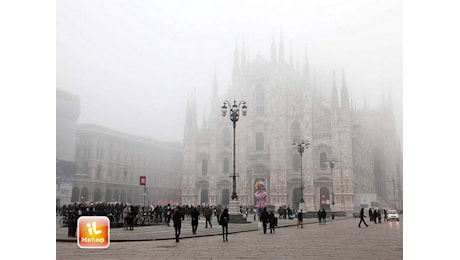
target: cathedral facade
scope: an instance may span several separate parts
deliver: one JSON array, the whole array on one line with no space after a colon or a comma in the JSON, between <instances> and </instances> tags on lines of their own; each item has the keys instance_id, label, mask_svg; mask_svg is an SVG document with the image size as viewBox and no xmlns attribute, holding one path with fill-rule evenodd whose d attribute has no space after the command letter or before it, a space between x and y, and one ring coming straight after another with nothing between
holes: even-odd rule
<instances>
[{"instance_id":1,"label":"cathedral facade","mask_svg":"<svg viewBox=\"0 0 460 260\"><path fill-rule=\"evenodd\" d=\"M259 207L269 205L298 207L302 197L308 211L316 211L321 208L328 210L351 212L356 203L355 194L375 193L381 206L402 208L401 189L395 192L394 183L402 187L402 153L399 138L396 133L395 120L388 96L383 98L380 107L371 109L365 106L357 110L350 98L344 71L340 77L331 72L330 86L317 86L312 83L307 56L302 66L294 65L291 58L289 64L285 58L282 37L277 45L273 39L270 59L258 55L250 60L243 44L241 49L235 48L232 84L223 98L218 96L217 76L214 76L211 110L208 117L198 127L195 97L189 97L183 143L183 163L181 187L183 204L194 205L205 203L227 207L233 190L233 175L236 175L236 191L240 205ZM228 115L222 116L221 109L226 99L231 104L246 101L247 116L240 115L234 126ZM301 153L293 145L294 141L301 142L306 139L310 145ZM329 98L321 98L318 88L331 89ZM337 160L333 168L326 162Z\"/></svg>"}]
</instances>

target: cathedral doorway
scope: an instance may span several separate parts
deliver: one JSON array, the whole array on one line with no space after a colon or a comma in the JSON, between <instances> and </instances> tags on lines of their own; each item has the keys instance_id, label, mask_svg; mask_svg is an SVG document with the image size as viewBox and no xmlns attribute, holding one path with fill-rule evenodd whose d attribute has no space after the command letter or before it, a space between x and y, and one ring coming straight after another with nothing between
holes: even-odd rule
<instances>
[{"instance_id":1,"label":"cathedral doorway","mask_svg":"<svg viewBox=\"0 0 460 260\"><path fill-rule=\"evenodd\" d=\"M96 188L94 192L94 201L97 202L101 201L102 195L101 190L98 188Z\"/></svg>"},{"instance_id":2,"label":"cathedral doorway","mask_svg":"<svg viewBox=\"0 0 460 260\"><path fill-rule=\"evenodd\" d=\"M230 193L228 189L224 189L222 192L222 204L223 208L226 208L229 203L230 199Z\"/></svg>"},{"instance_id":3,"label":"cathedral doorway","mask_svg":"<svg viewBox=\"0 0 460 260\"><path fill-rule=\"evenodd\" d=\"M326 211L330 211L331 210L330 205L329 189L325 187L321 187L320 190L320 208L323 209L323 207Z\"/></svg>"},{"instance_id":4,"label":"cathedral doorway","mask_svg":"<svg viewBox=\"0 0 460 260\"><path fill-rule=\"evenodd\" d=\"M207 189L203 189L201 192L201 204L208 204L209 199L208 198L208 191Z\"/></svg>"},{"instance_id":5,"label":"cathedral doorway","mask_svg":"<svg viewBox=\"0 0 460 260\"><path fill-rule=\"evenodd\" d=\"M295 188L293 191L293 198L292 205L295 207L293 208L298 208L300 201L302 197L302 196L301 192L302 194L301 188Z\"/></svg>"},{"instance_id":6,"label":"cathedral doorway","mask_svg":"<svg viewBox=\"0 0 460 260\"><path fill-rule=\"evenodd\" d=\"M73 202L78 201L80 200L79 195L80 191L78 187L73 187L72 190L71 201Z\"/></svg>"},{"instance_id":7,"label":"cathedral doorway","mask_svg":"<svg viewBox=\"0 0 460 260\"><path fill-rule=\"evenodd\" d=\"M81 192L81 200L85 202L87 202L89 199L89 191L87 187L84 187Z\"/></svg>"}]
</instances>

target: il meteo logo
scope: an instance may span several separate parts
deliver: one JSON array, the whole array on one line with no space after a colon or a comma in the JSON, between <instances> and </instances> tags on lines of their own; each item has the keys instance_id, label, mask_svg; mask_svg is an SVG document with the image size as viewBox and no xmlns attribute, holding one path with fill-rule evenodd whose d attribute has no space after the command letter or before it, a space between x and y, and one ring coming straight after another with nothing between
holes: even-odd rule
<instances>
[{"instance_id":1,"label":"il meteo logo","mask_svg":"<svg viewBox=\"0 0 460 260\"><path fill-rule=\"evenodd\" d=\"M83 216L78 219L77 228L77 243L80 248L107 248L110 243L110 222L108 217L102 216Z\"/></svg>"}]
</instances>

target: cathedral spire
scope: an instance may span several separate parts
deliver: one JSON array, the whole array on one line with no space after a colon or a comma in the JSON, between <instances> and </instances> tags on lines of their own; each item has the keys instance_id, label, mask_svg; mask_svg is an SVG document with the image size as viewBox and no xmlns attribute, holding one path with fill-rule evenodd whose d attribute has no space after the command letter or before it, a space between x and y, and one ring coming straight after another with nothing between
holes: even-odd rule
<instances>
[{"instance_id":1,"label":"cathedral spire","mask_svg":"<svg viewBox=\"0 0 460 260\"><path fill-rule=\"evenodd\" d=\"M244 37L243 35L243 39L241 53L241 72L245 72L246 70L246 51Z\"/></svg>"},{"instance_id":2,"label":"cathedral spire","mask_svg":"<svg viewBox=\"0 0 460 260\"><path fill-rule=\"evenodd\" d=\"M310 81L310 76L311 78L310 71L308 56L308 50L309 49L305 48L305 62L303 75L307 83L311 82Z\"/></svg>"},{"instance_id":3,"label":"cathedral spire","mask_svg":"<svg viewBox=\"0 0 460 260\"><path fill-rule=\"evenodd\" d=\"M275 35L274 28L273 30L272 40L271 49L271 62L274 66L277 62L276 59L276 50Z\"/></svg>"},{"instance_id":4,"label":"cathedral spire","mask_svg":"<svg viewBox=\"0 0 460 260\"><path fill-rule=\"evenodd\" d=\"M337 110L339 106L338 96L338 92L336 87L335 74L335 69L333 72L333 84L332 95L331 106L333 111Z\"/></svg>"},{"instance_id":5,"label":"cathedral spire","mask_svg":"<svg viewBox=\"0 0 460 260\"><path fill-rule=\"evenodd\" d=\"M349 104L348 89L346 83L344 70L342 68L342 81L341 98L341 103L342 109L348 109L350 108Z\"/></svg>"},{"instance_id":6,"label":"cathedral spire","mask_svg":"<svg viewBox=\"0 0 460 260\"><path fill-rule=\"evenodd\" d=\"M235 45L234 58L234 62L232 76L232 84L235 88L237 80L240 69L239 66L239 54L237 41L235 39Z\"/></svg>"},{"instance_id":7,"label":"cathedral spire","mask_svg":"<svg viewBox=\"0 0 460 260\"><path fill-rule=\"evenodd\" d=\"M218 84L217 79L216 66L214 70L213 88L212 93L213 99L215 99L215 101L218 97Z\"/></svg>"},{"instance_id":8,"label":"cathedral spire","mask_svg":"<svg viewBox=\"0 0 460 260\"><path fill-rule=\"evenodd\" d=\"M282 28L280 28L280 34L279 51L279 63L280 65L285 63L284 50L283 39Z\"/></svg>"}]
</instances>

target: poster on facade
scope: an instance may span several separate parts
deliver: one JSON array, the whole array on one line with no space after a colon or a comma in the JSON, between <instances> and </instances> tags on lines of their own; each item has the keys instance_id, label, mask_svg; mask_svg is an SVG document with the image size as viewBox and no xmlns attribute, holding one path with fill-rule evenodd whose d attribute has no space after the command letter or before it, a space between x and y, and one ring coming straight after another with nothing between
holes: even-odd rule
<instances>
[{"instance_id":1,"label":"poster on facade","mask_svg":"<svg viewBox=\"0 0 460 260\"><path fill-rule=\"evenodd\" d=\"M268 184L266 180L262 178L258 178L260 179L256 179L254 185L254 207L257 208L262 208L266 207L267 193Z\"/></svg>"},{"instance_id":2,"label":"poster on facade","mask_svg":"<svg viewBox=\"0 0 460 260\"><path fill-rule=\"evenodd\" d=\"M140 185L144 185L145 187L146 183L146 176L140 176Z\"/></svg>"}]
</instances>

